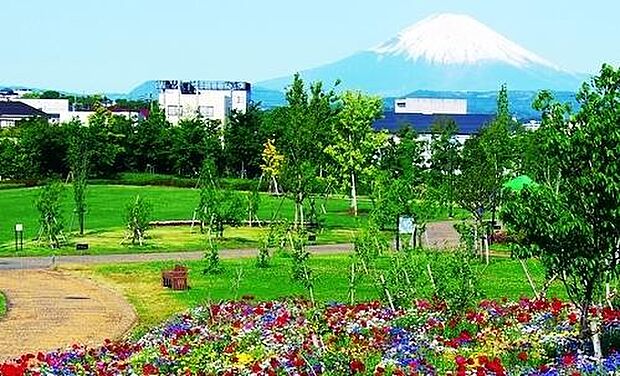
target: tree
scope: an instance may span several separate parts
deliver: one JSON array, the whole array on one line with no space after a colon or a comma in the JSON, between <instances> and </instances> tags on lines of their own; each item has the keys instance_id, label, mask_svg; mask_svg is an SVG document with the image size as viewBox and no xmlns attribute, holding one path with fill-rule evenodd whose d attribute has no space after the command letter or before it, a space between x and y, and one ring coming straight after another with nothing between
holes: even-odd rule
<instances>
[{"instance_id":1,"label":"tree","mask_svg":"<svg viewBox=\"0 0 620 376\"><path fill-rule=\"evenodd\" d=\"M41 118L36 118L23 121L17 126L16 133L19 140L17 146L22 163L23 175L30 178L45 177L64 175L68 172L66 161L67 159L67 139L65 130L61 125L48 123L47 119Z\"/></svg>"},{"instance_id":2,"label":"tree","mask_svg":"<svg viewBox=\"0 0 620 376\"><path fill-rule=\"evenodd\" d=\"M257 104L251 104L245 112L233 111L232 112L224 128L224 148L223 152L227 171L235 176L253 178L260 175L261 154L266 136L262 134L261 128L262 124L262 112Z\"/></svg>"},{"instance_id":3,"label":"tree","mask_svg":"<svg viewBox=\"0 0 620 376\"><path fill-rule=\"evenodd\" d=\"M129 120L119 115L114 115L100 103L94 103L94 113L89 117L87 131L84 136L88 138L88 148L91 155L91 172L97 176L111 176L114 172L114 167L117 163L117 156L124 151L122 144L122 140L126 136L117 132L122 128L122 124Z\"/></svg>"},{"instance_id":4,"label":"tree","mask_svg":"<svg viewBox=\"0 0 620 376\"><path fill-rule=\"evenodd\" d=\"M51 90L45 90L40 94L40 98L45 99L57 99L61 98L61 94L57 91Z\"/></svg>"},{"instance_id":5,"label":"tree","mask_svg":"<svg viewBox=\"0 0 620 376\"><path fill-rule=\"evenodd\" d=\"M125 221L128 232L127 238L131 240L133 246L136 242L141 246L142 246L146 237L146 233L150 226L150 218L152 211L152 206L148 201L139 195L137 195L134 200L128 204L126 210Z\"/></svg>"},{"instance_id":6,"label":"tree","mask_svg":"<svg viewBox=\"0 0 620 376\"><path fill-rule=\"evenodd\" d=\"M442 118L433 124L431 129L430 156L430 181L435 197L437 197L439 202L448 207L449 218L453 216L453 205L455 201L455 188L456 176L459 164L460 152L461 144L455 139L458 130L458 126L454 120L450 118Z\"/></svg>"},{"instance_id":7,"label":"tree","mask_svg":"<svg viewBox=\"0 0 620 376\"><path fill-rule=\"evenodd\" d=\"M462 152L461 163L459 167L460 172L455 181L455 191L458 204L469 212L474 220L473 228L475 243L475 249L478 249L478 241L485 230L483 224L484 213L492 207L493 203L493 197L497 190L498 183L495 179L497 176L489 172L493 170L494 166L492 161L489 157L482 143L482 138L479 134L465 141ZM488 248L488 244L485 244L487 249L486 256L487 264L489 259Z\"/></svg>"},{"instance_id":8,"label":"tree","mask_svg":"<svg viewBox=\"0 0 620 376\"><path fill-rule=\"evenodd\" d=\"M201 224L201 231L208 231L209 239L212 231L216 233L219 238L223 238L224 229L225 225L235 226L239 226L245 214L245 208L242 197L237 191L224 190L220 188L217 179L214 174L215 167L213 162L209 160L205 160L201 173L201 186L199 202L197 207L196 212Z\"/></svg>"},{"instance_id":9,"label":"tree","mask_svg":"<svg viewBox=\"0 0 620 376\"><path fill-rule=\"evenodd\" d=\"M166 121L164 112L154 105L147 119L138 122L134 131L131 136L130 142L132 153L132 164L135 170L140 171L145 171L149 170L164 173L173 171L173 166L172 159L170 154L171 124Z\"/></svg>"},{"instance_id":10,"label":"tree","mask_svg":"<svg viewBox=\"0 0 620 376\"><path fill-rule=\"evenodd\" d=\"M278 185L278 178L282 172L284 157L276 148L273 140L269 139L264 145L264 149L262 153L262 160L263 162L260 166L265 176L270 180L269 191L278 194L280 193Z\"/></svg>"},{"instance_id":11,"label":"tree","mask_svg":"<svg viewBox=\"0 0 620 376\"><path fill-rule=\"evenodd\" d=\"M481 142L482 148L488 160L487 171L489 181L495 186L490 199L489 208L492 214L492 222L494 222L496 210L501 205L501 196L502 186L517 169L518 154L515 145L516 139L515 134L518 128L518 124L512 120L509 110L508 94L506 84L502 85L498 94L496 117L490 124L482 129L481 134Z\"/></svg>"},{"instance_id":12,"label":"tree","mask_svg":"<svg viewBox=\"0 0 620 376\"><path fill-rule=\"evenodd\" d=\"M18 144L16 139L8 137L0 137L0 180L8 178L18 178L23 174L20 155L18 150Z\"/></svg>"},{"instance_id":13,"label":"tree","mask_svg":"<svg viewBox=\"0 0 620 376\"><path fill-rule=\"evenodd\" d=\"M541 127L534 132L528 132L521 138L523 173L527 175L537 182L552 187L558 187L562 180L561 172L558 158L540 158L544 155L560 155L561 151L558 144L554 141L562 137L564 124L569 120L571 110L569 104L562 104L555 101L550 91L541 91L535 98L533 104L533 108L542 112L542 119L546 126Z\"/></svg>"},{"instance_id":14,"label":"tree","mask_svg":"<svg viewBox=\"0 0 620 376\"><path fill-rule=\"evenodd\" d=\"M298 226L304 222L304 203L309 194L317 190L318 183L317 178L320 174L322 164L326 162L325 147L330 143L332 132L332 126L336 120L338 109L335 103L338 97L333 90L327 91L323 89L322 83L318 82L311 84L309 94L303 81L297 73L292 84L286 92L287 106L277 112L279 116L269 118L275 123L270 125L273 132L281 135L276 141L278 150L285 156L282 172L282 182L286 191L292 195L295 203L295 218L294 225Z\"/></svg>"},{"instance_id":15,"label":"tree","mask_svg":"<svg viewBox=\"0 0 620 376\"><path fill-rule=\"evenodd\" d=\"M360 175L370 167L379 148L385 144L387 137L386 133L377 133L372 129L373 122L382 116L383 112L382 100L378 97L364 95L360 92L347 91L341 96L342 107L335 130L335 139L333 145L328 145L326 149L329 155L335 160L340 172L350 189L351 205L351 211L356 217L358 213L357 196L357 189Z\"/></svg>"},{"instance_id":16,"label":"tree","mask_svg":"<svg viewBox=\"0 0 620 376\"><path fill-rule=\"evenodd\" d=\"M79 235L84 235L86 204L86 191L91 159L91 150L89 141L89 129L84 127L83 128L79 122L72 125L75 127L71 133L69 144L68 157L70 169L73 179L72 183L73 189L73 195L75 207L75 212L78 218L79 226Z\"/></svg>"},{"instance_id":17,"label":"tree","mask_svg":"<svg viewBox=\"0 0 620 376\"><path fill-rule=\"evenodd\" d=\"M425 180L425 171L423 154L425 143L409 125L405 125L392 137L387 140L387 146L381 149L377 168L372 169L371 184L371 197L373 205L372 217L382 230L386 224L393 224L399 215L407 215L415 217L417 226L424 228L427 216L423 209L428 191Z\"/></svg>"},{"instance_id":18,"label":"tree","mask_svg":"<svg viewBox=\"0 0 620 376\"><path fill-rule=\"evenodd\" d=\"M61 247L64 241L63 230L64 227L61 212L61 202L63 195L63 188L61 184L56 182L50 182L41 188L40 194L36 202L36 207L40 216L39 222L40 226L39 234L37 240L40 242L45 241L52 248L56 249Z\"/></svg>"},{"instance_id":19,"label":"tree","mask_svg":"<svg viewBox=\"0 0 620 376\"><path fill-rule=\"evenodd\" d=\"M187 176L194 176L198 174L205 158L215 161L219 160L221 156L220 122L198 118L192 119L181 119L176 127L171 128L172 140L172 151L174 170L178 175Z\"/></svg>"},{"instance_id":20,"label":"tree","mask_svg":"<svg viewBox=\"0 0 620 376\"><path fill-rule=\"evenodd\" d=\"M581 310L581 333L584 338L591 334L589 318L590 306L605 283L619 276L620 242L620 166L617 162L620 158L620 70L604 64L599 75L583 85L577 96L581 109L573 116L561 111L564 107L555 103L547 93L540 93L538 102L543 113L543 119L540 131L551 138L541 150L540 161L551 160L560 181L556 185L549 181L542 181L535 187L529 186L520 192L514 194L503 209L503 219L518 239L514 252L520 257L538 256L549 273L557 273L564 284L570 298ZM595 349L595 354L600 356L600 349Z\"/></svg>"}]
</instances>

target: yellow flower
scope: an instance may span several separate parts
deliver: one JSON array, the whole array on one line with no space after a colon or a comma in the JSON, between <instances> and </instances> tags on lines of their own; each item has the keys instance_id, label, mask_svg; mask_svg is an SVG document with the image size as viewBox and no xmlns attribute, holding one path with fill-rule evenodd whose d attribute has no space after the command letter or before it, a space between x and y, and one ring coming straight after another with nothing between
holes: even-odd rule
<instances>
[{"instance_id":1,"label":"yellow flower","mask_svg":"<svg viewBox=\"0 0 620 376\"><path fill-rule=\"evenodd\" d=\"M237 355L237 362L240 366L244 366L247 364L251 363L253 360L254 359L253 356L247 353L241 353Z\"/></svg>"}]
</instances>

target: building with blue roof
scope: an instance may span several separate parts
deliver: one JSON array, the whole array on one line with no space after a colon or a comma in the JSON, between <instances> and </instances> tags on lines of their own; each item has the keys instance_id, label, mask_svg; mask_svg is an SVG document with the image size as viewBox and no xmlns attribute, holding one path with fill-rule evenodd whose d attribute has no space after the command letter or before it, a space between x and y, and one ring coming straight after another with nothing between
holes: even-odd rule
<instances>
[{"instance_id":1,"label":"building with blue roof","mask_svg":"<svg viewBox=\"0 0 620 376\"><path fill-rule=\"evenodd\" d=\"M403 113L385 112L384 117L376 121L373 125L375 130L386 130L393 133L406 126L410 126L419 134L430 134L432 125L445 119L452 119L457 125L458 129L457 134L465 136L470 136L478 133L481 128L489 123L494 119L495 115L489 114L432 114L410 113Z\"/></svg>"}]
</instances>

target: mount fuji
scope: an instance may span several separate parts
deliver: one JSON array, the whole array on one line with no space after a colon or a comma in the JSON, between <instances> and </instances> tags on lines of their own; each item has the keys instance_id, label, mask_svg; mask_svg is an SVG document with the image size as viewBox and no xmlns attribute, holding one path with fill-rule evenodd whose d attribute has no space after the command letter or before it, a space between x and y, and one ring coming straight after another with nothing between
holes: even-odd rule
<instances>
[{"instance_id":1,"label":"mount fuji","mask_svg":"<svg viewBox=\"0 0 620 376\"><path fill-rule=\"evenodd\" d=\"M319 80L329 84L340 78L344 88L361 90L386 97L401 96L417 90L444 91L495 91L504 82L510 90L530 91L544 89L559 91L575 91L587 76L565 70L511 41L470 16L454 14L440 14L431 16L403 30L395 37L373 48L359 52L333 63L300 72L303 79L310 82ZM292 80L291 75L257 83L258 87L274 90L283 90Z\"/></svg>"}]
</instances>

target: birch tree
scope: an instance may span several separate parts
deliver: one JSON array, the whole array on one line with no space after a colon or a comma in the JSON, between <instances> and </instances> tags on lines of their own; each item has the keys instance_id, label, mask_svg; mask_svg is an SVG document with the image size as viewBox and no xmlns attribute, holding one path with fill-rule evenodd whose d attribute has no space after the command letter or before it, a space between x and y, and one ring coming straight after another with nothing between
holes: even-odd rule
<instances>
[{"instance_id":1,"label":"birch tree","mask_svg":"<svg viewBox=\"0 0 620 376\"><path fill-rule=\"evenodd\" d=\"M342 106L334 132L335 138L334 143L326 148L327 153L334 159L345 182L344 185L350 189L350 209L353 215L358 216L358 190L360 175L371 166L374 158L378 158L377 152L381 146L385 144L387 139L387 134L376 132L372 129L373 122L381 117L383 113L382 98L375 96L364 95L360 92L348 91L342 94L341 100Z\"/></svg>"}]
</instances>

